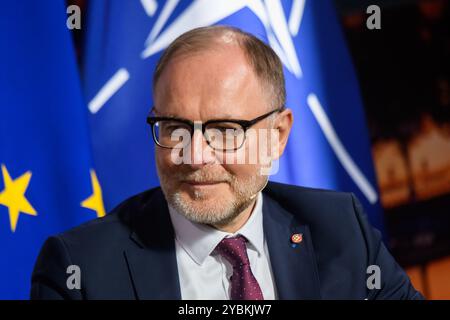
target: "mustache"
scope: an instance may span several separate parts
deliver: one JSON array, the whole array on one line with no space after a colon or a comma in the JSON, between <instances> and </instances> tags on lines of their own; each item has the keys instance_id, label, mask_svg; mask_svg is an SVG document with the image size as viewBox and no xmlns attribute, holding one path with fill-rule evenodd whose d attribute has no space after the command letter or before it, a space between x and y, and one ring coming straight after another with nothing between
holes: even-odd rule
<instances>
[{"instance_id":1,"label":"mustache","mask_svg":"<svg viewBox=\"0 0 450 320\"><path fill-rule=\"evenodd\" d=\"M178 172L174 174L176 179L179 181L190 181L199 183L206 182L226 182L230 183L234 181L234 176L227 172L218 172L212 171L199 170L195 171L186 173Z\"/></svg>"}]
</instances>

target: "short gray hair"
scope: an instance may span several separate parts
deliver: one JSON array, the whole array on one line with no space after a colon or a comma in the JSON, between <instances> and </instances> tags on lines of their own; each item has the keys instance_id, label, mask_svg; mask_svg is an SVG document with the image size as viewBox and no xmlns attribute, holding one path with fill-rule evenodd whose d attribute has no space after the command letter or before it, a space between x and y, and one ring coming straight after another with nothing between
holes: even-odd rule
<instances>
[{"instance_id":1,"label":"short gray hair","mask_svg":"<svg viewBox=\"0 0 450 320\"><path fill-rule=\"evenodd\" d=\"M173 57L186 54L190 54L211 48L214 43L218 43L218 39L224 39L228 38L236 43L244 52L255 73L263 85L267 87L271 92L272 108L284 108L286 100L285 80L281 61L272 48L253 35L234 27L226 26L211 26L209 27L202 27L193 29L181 35L172 42L164 52L157 63L153 77L153 91L159 79L165 68Z\"/></svg>"}]
</instances>

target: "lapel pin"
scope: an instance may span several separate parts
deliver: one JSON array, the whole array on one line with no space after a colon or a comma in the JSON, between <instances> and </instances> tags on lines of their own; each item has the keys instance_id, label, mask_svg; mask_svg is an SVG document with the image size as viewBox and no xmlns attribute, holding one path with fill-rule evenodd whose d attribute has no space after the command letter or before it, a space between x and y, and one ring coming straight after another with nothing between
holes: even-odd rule
<instances>
[{"instance_id":1,"label":"lapel pin","mask_svg":"<svg viewBox=\"0 0 450 320\"><path fill-rule=\"evenodd\" d=\"M303 234L299 233L298 233L291 235L291 244L292 242L291 246L294 248L300 243L302 242L303 238Z\"/></svg>"}]
</instances>

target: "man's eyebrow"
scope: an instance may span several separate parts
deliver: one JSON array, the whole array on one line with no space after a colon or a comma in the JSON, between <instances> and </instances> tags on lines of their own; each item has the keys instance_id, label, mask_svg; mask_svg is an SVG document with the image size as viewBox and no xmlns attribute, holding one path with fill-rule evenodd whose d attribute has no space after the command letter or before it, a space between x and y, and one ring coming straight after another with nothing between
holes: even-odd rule
<instances>
[{"instance_id":1,"label":"man's eyebrow","mask_svg":"<svg viewBox=\"0 0 450 320\"><path fill-rule=\"evenodd\" d=\"M216 116L212 118L207 120L208 121L212 121L223 120L227 121L228 120L238 120L236 121L243 120L240 118L235 116L235 115L230 114L226 113L228 114L223 114L219 116Z\"/></svg>"},{"instance_id":2,"label":"man's eyebrow","mask_svg":"<svg viewBox=\"0 0 450 320\"><path fill-rule=\"evenodd\" d=\"M182 118L181 118L177 116L169 114L156 114L157 117L160 117L174 119L180 119L187 120Z\"/></svg>"},{"instance_id":3,"label":"man's eyebrow","mask_svg":"<svg viewBox=\"0 0 450 320\"><path fill-rule=\"evenodd\" d=\"M152 110L152 111L155 115L159 117L170 118L176 120L185 120L194 122L199 120L194 120L183 118L173 114L162 114L155 111L157 110L153 109ZM225 114L218 117L216 117L212 118L202 122L210 121L225 120L241 120L237 118L230 114Z\"/></svg>"},{"instance_id":4,"label":"man's eyebrow","mask_svg":"<svg viewBox=\"0 0 450 320\"><path fill-rule=\"evenodd\" d=\"M213 120L220 119L218 120L225 119L235 119L235 116L234 116L230 114L226 114L222 115L222 116L211 119L212 120Z\"/></svg>"},{"instance_id":5,"label":"man's eyebrow","mask_svg":"<svg viewBox=\"0 0 450 320\"><path fill-rule=\"evenodd\" d=\"M181 119L181 118L173 114L165 114L161 113L153 107L151 110L151 114L153 114L159 117L172 118Z\"/></svg>"},{"instance_id":6,"label":"man's eyebrow","mask_svg":"<svg viewBox=\"0 0 450 320\"><path fill-rule=\"evenodd\" d=\"M158 115L155 117L159 118L163 118L171 120L175 120L185 122L190 122L188 123L195 122L188 119L179 117L171 115Z\"/></svg>"}]
</instances>

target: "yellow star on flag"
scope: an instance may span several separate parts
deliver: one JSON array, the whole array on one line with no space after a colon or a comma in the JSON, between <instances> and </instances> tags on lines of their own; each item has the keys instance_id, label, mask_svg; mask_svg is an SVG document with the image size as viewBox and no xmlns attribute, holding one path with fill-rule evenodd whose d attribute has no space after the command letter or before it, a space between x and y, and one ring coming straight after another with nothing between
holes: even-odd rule
<instances>
[{"instance_id":1,"label":"yellow star on flag","mask_svg":"<svg viewBox=\"0 0 450 320\"><path fill-rule=\"evenodd\" d=\"M38 215L35 210L28 201L25 196L25 193L28 187L32 174L30 171L28 171L19 177L13 180L10 175L5 165L3 163L1 166L4 184L4 190L0 194L0 204L8 207L10 221L10 225L12 232L15 232L20 212L34 216Z\"/></svg>"},{"instance_id":2,"label":"yellow star on flag","mask_svg":"<svg viewBox=\"0 0 450 320\"><path fill-rule=\"evenodd\" d=\"M96 211L97 215L97 217L101 217L105 216L105 211L102 198L102 191L98 180L96 174L94 170L90 170L91 182L93 191L92 195L85 200L80 203L82 207Z\"/></svg>"}]
</instances>

